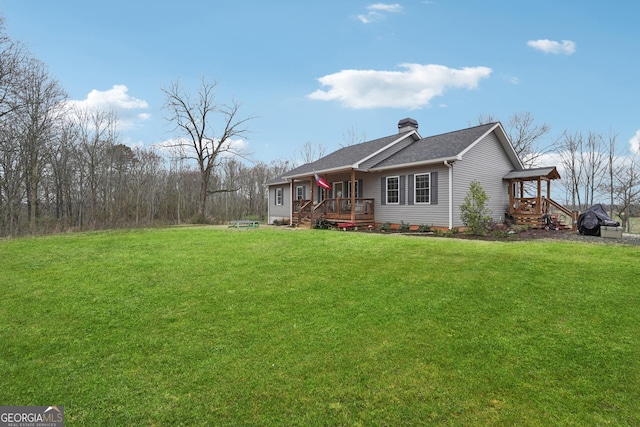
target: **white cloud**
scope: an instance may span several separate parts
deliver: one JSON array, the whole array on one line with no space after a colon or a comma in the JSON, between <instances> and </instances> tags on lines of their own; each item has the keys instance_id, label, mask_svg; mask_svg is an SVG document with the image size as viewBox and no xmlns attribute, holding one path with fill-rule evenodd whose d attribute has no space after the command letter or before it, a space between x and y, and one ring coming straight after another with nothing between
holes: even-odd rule
<instances>
[{"instance_id":1,"label":"white cloud","mask_svg":"<svg viewBox=\"0 0 640 427\"><path fill-rule=\"evenodd\" d=\"M480 80L490 76L492 69L485 67L467 67L460 69L455 69L440 65L431 64L425 65L408 63L399 65L405 71L345 70L318 78L322 86L330 87L326 90L320 89L308 95L309 99L327 101L339 101L345 106L356 109L385 108L399 108L412 110L427 106L432 98L440 96L449 88L462 88L473 89L477 87Z\"/></svg>"},{"instance_id":2,"label":"white cloud","mask_svg":"<svg viewBox=\"0 0 640 427\"><path fill-rule=\"evenodd\" d=\"M123 85L115 85L110 89L103 91L95 89L90 92L84 100L72 100L68 102L69 105L80 110L98 110L110 112L115 112L118 118L118 125L120 130L134 127L149 119L151 115L147 113L140 113L135 110L143 110L149 108L148 102L129 95L127 86Z\"/></svg>"},{"instance_id":3,"label":"white cloud","mask_svg":"<svg viewBox=\"0 0 640 427\"><path fill-rule=\"evenodd\" d=\"M640 151L640 130L638 130L634 136L629 140L630 148L633 153L639 153Z\"/></svg>"},{"instance_id":4,"label":"white cloud","mask_svg":"<svg viewBox=\"0 0 640 427\"><path fill-rule=\"evenodd\" d=\"M538 40L532 40L527 42L527 45L535 49L543 52L549 54L558 54L570 55L574 53L576 49L576 45L575 42L568 40L562 40L562 42L559 42L546 39L542 39Z\"/></svg>"},{"instance_id":5,"label":"white cloud","mask_svg":"<svg viewBox=\"0 0 640 427\"><path fill-rule=\"evenodd\" d=\"M376 3L371 5L367 6L367 13L358 15L358 18L362 23L367 24L383 20L386 16L386 14L393 13L398 13L403 11L403 7L399 4L396 3L394 4Z\"/></svg>"}]
</instances>

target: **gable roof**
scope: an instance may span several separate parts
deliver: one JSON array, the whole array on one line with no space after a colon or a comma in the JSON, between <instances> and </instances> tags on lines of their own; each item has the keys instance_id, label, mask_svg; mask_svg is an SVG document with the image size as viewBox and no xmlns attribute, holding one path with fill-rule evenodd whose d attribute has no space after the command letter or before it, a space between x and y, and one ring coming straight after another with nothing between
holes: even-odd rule
<instances>
[{"instance_id":1,"label":"gable roof","mask_svg":"<svg viewBox=\"0 0 640 427\"><path fill-rule=\"evenodd\" d=\"M432 164L446 161L453 162L461 159L464 154L493 131L516 169L521 170L523 166L500 123L495 122L433 136L421 138L415 130L409 131L342 148L318 160L301 166L283 175L282 179L305 177L315 173L327 173L345 170L378 171L421 164Z\"/></svg>"},{"instance_id":2,"label":"gable roof","mask_svg":"<svg viewBox=\"0 0 640 427\"><path fill-rule=\"evenodd\" d=\"M357 167L358 163L377 153L385 151L397 143L407 140L411 142L419 139L420 137L415 130L399 133L374 140L341 148L313 162L302 165L284 174L283 178L291 178L303 176L307 176L316 172L321 173L351 169Z\"/></svg>"}]
</instances>

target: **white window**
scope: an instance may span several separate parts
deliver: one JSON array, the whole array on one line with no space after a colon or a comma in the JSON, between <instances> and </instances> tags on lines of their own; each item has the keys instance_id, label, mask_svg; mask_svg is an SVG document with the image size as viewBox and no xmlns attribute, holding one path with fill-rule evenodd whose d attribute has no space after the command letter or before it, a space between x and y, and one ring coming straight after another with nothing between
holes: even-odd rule
<instances>
[{"instance_id":1,"label":"white window","mask_svg":"<svg viewBox=\"0 0 640 427\"><path fill-rule=\"evenodd\" d=\"M362 180L356 180L355 183L355 197L359 197L360 193L361 195L360 188L360 181ZM352 193L351 190L351 181L347 181L347 193L346 197L350 198Z\"/></svg>"},{"instance_id":2,"label":"white window","mask_svg":"<svg viewBox=\"0 0 640 427\"><path fill-rule=\"evenodd\" d=\"M276 188L275 195L275 205L279 206L283 205L283 189L281 188Z\"/></svg>"},{"instance_id":3,"label":"white window","mask_svg":"<svg viewBox=\"0 0 640 427\"><path fill-rule=\"evenodd\" d=\"M399 176L393 177L386 177L386 204L399 204Z\"/></svg>"},{"instance_id":4,"label":"white window","mask_svg":"<svg viewBox=\"0 0 640 427\"><path fill-rule=\"evenodd\" d=\"M415 174L414 179L415 203L417 204L421 203L426 204L430 203L430 173L424 174Z\"/></svg>"},{"instance_id":5,"label":"white window","mask_svg":"<svg viewBox=\"0 0 640 427\"><path fill-rule=\"evenodd\" d=\"M295 199L298 200L304 199L304 186L297 186L296 189L296 195Z\"/></svg>"}]
</instances>

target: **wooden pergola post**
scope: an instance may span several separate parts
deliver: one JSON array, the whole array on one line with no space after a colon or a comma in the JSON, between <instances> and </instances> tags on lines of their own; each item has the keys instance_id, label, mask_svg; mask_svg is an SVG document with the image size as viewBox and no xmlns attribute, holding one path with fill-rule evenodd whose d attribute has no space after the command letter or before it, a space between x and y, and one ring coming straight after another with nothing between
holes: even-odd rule
<instances>
[{"instance_id":1,"label":"wooden pergola post","mask_svg":"<svg viewBox=\"0 0 640 427\"><path fill-rule=\"evenodd\" d=\"M542 213L541 196L541 179L539 176L537 179L537 187L536 206L536 210L538 214Z\"/></svg>"},{"instance_id":2,"label":"wooden pergola post","mask_svg":"<svg viewBox=\"0 0 640 427\"><path fill-rule=\"evenodd\" d=\"M514 182L513 180L509 180L509 188L508 192L509 196L509 213L511 213L513 209L514 201L514 196L515 198L514 191Z\"/></svg>"},{"instance_id":3,"label":"wooden pergola post","mask_svg":"<svg viewBox=\"0 0 640 427\"><path fill-rule=\"evenodd\" d=\"M315 176L311 176L310 180L311 184L311 194L310 201L311 199L310 208L310 217L311 221L310 228L313 229L314 225L314 212L315 188L317 185L317 183L315 179Z\"/></svg>"},{"instance_id":4,"label":"wooden pergola post","mask_svg":"<svg viewBox=\"0 0 640 427\"><path fill-rule=\"evenodd\" d=\"M290 224L292 227L293 223L293 216L295 212L295 191L294 193L295 187L295 179L291 179L290 184L290 189L291 217ZM298 224L299 226L300 218L300 212L298 212Z\"/></svg>"}]
</instances>

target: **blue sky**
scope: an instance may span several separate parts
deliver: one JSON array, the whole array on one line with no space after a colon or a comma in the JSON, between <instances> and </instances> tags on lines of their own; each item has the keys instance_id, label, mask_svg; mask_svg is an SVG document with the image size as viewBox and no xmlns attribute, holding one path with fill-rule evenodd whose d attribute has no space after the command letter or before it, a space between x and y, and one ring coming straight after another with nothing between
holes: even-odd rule
<instances>
[{"instance_id":1,"label":"blue sky","mask_svg":"<svg viewBox=\"0 0 640 427\"><path fill-rule=\"evenodd\" d=\"M288 159L307 142L323 145L329 153L347 143L349 132L370 140L397 132L397 121L408 116L417 120L422 137L475 125L479 115L492 115L504 122L514 113L529 111L538 122L551 124L552 131L545 142L552 143L564 130L618 134L619 154L624 155L640 134L639 44L640 40L640 3L631 1L607 3L588 0L504 0L500 1L418 0L375 2L343 0L304 1L222 0L143 1L0 0L0 7L9 36L26 44L34 55L48 65L51 74L58 79L73 101L115 109L119 115L121 136L128 145L153 145L174 137L161 109L164 99L161 89L179 78L183 85L195 92L202 77L218 82L217 98L224 104L234 98L242 103L240 116L259 116L248 123L251 133L245 143L254 160Z\"/></svg>"}]
</instances>

